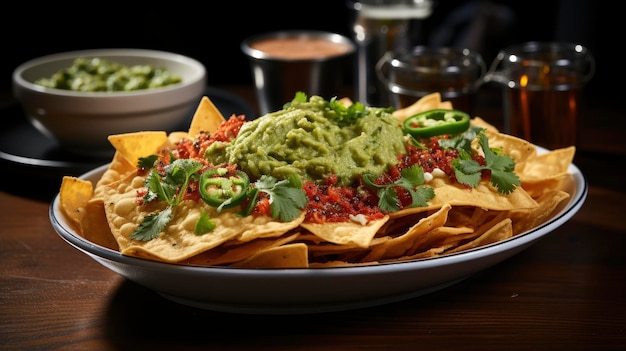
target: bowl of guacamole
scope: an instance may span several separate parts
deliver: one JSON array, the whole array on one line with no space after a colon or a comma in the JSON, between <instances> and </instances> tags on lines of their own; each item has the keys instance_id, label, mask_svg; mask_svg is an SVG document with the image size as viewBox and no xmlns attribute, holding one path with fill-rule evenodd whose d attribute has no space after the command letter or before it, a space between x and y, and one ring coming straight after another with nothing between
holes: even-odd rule
<instances>
[{"instance_id":1,"label":"bowl of guacamole","mask_svg":"<svg viewBox=\"0 0 626 351\"><path fill-rule=\"evenodd\" d=\"M83 156L110 157L115 151L106 138L110 135L146 130L174 131L187 124L206 88L206 69L202 63L190 57L170 52L142 49L94 49L58 53L36 58L23 63L14 69L12 77L13 95L21 105L24 112L35 128L51 139L57 142L62 149Z\"/></svg>"}]
</instances>

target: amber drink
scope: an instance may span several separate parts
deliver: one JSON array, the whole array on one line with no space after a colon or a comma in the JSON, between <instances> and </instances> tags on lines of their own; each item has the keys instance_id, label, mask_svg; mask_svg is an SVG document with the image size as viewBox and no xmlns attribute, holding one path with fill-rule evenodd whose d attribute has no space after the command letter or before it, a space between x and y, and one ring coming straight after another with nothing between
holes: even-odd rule
<instances>
[{"instance_id":1,"label":"amber drink","mask_svg":"<svg viewBox=\"0 0 626 351\"><path fill-rule=\"evenodd\" d=\"M486 76L486 80L502 83L503 88L504 122L505 132L525 139L535 144L549 149L553 149L577 145L579 135L580 109L583 85L594 75L595 63L593 56L580 44L529 42L504 49L498 54Z\"/></svg>"},{"instance_id":2,"label":"amber drink","mask_svg":"<svg viewBox=\"0 0 626 351\"><path fill-rule=\"evenodd\" d=\"M581 103L581 90L579 80L576 76L568 75L543 75L537 72L530 72L526 74L520 74L518 80L519 84L511 88L507 88L505 94L505 128L508 128L511 134L518 136L549 149L554 149L578 144L578 126L580 122L579 109Z\"/></svg>"}]
</instances>

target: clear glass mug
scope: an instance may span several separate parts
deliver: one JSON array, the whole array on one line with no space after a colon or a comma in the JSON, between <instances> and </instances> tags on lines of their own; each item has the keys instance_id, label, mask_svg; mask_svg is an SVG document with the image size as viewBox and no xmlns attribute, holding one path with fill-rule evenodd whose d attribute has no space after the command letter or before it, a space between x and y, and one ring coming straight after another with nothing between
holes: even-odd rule
<instances>
[{"instance_id":1,"label":"clear glass mug","mask_svg":"<svg viewBox=\"0 0 626 351\"><path fill-rule=\"evenodd\" d=\"M350 22L353 33L353 38L357 46L355 70L355 96L356 100L371 106L380 106L388 104L388 97L384 88L376 77L375 66L379 59L388 51L408 51L413 45L416 36L420 35L422 22L432 14L435 0L347 0L348 7L352 10Z\"/></svg>"},{"instance_id":2,"label":"clear glass mug","mask_svg":"<svg viewBox=\"0 0 626 351\"><path fill-rule=\"evenodd\" d=\"M508 47L499 52L485 76L485 82L495 82L503 86L504 132L523 138L535 144L551 149L577 145L578 139L582 88L595 74L595 59L586 47L576 44L553 42L528 42Z\"/></svg>"},{"instance_id":3,"label":"clear glass mug","mask_svg":"<svg viewBox=\"0 0 626 351\"><path fill-rule=\"evenodd\" d=\"M455 108L472 114L475 94L483 82L486 71L486 65L481 55L477 52L466 49L447 47L437 47L417 46L408 52L401 52L389 51L377 62L376 69L378 78L387 89L392 107L397 109L406 107L412 104L423 96L436 92L440 93L443 101L450 101Z\"/></svg>"}]
</instances>

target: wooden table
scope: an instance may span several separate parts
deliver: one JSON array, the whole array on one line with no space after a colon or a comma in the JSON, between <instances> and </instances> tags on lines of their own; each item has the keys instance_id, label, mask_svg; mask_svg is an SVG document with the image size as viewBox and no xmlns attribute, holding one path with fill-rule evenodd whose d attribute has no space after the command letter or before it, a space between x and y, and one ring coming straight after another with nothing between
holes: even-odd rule
<instances>
[{"instance_id":1,"label":"wooden table","mask_svg":"<svg viewBox=\"0 0 626 351\"><path fill-rule=\"evenodd\" d=\"M21 180L3 174L0 201L0 350L128 350L141 349L164 350L295 350L353 350L358 349L379 350L418 349L441 350L626 350L626 169L625 114L600 100L587 106L582 140L575 161L589 182L589 194L585 205L570 221L518 255L444 290L407 301L353 311L306 315L242 315L213 312L179 305L108 270L64 242L51 227L48 215L50 196L44 193L17 190ZM489 95L480 100L481 116L496 123L499 115L498 100ZM249 88L223 87L255 104Z\"/></svg>"}]
</instances>

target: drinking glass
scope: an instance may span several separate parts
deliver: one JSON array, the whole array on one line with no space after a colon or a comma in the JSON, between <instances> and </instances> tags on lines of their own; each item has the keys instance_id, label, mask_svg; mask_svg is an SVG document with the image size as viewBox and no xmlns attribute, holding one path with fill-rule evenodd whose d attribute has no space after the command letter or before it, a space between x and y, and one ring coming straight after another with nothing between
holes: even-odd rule
<instances>
[{"instance_id":1,"label":"drinking glass","mask_svg":"<svg viewBox=\"0 0 626 351\"><path fill-rule=\"evenodd\" d=\"M486 65L481 55L477 52L467 49L444 47L415 46L410 52L399 52L389 51L377 62L376 69L378 77L387 91L392 106L397 109L407 107L426 95L437 92L441 94L442 100L450 101L455 109L461 110L471 114L473 106L473 101L476 92L482 83L486 72Z\"/></svg>"},{"instance_id":2,"label":"drinking glass","mask_svg":"<svg viewBox=\"0 0 626 351\"><path fill-rule=\"evenodd\" d=\"M552 149L576 145L579 137L580 109L583 86L593 77L595 70L595 59L586 47L577 44L558 42L528 42L507 47L499 52L485 77L485 81L498 82L503 88L504 132L523 138L540 146Z\"/></svg>"},{"instance_id":3,"label":"drinking glass","mask_svg":"<svg viewBox=\"0 0 626 351\"><path fill-rule=\"evenodd\" d=\"M353 38L357 46L355 78L355 95L356 100L371 106L380 106L388 104L388 96L384 87L376 77L375 66L379 59L388 51L409 51L413 43L413 38L419 30L421 22L432 14L433 0L356 0L348 2L352 15L351 24L353 31Z\"/></svg>"}]
</instances>

